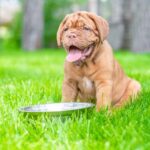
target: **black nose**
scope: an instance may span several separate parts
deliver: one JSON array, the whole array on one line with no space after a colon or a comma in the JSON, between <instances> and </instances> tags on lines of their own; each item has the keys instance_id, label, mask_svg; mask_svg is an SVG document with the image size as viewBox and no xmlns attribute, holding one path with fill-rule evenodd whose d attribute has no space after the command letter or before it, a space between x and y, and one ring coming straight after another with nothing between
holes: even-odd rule
<instances>
[{"instance_id":1,"label":"black nose","mask_svg":"<svg viewBox=\"0 0 150 150\"><path fill-rule=\"evenodd\" d=\"M76 37L76 34L74 33L72 33L68 35L68 38L73 39L77 38Z\"/></svg>"}]
</instances>

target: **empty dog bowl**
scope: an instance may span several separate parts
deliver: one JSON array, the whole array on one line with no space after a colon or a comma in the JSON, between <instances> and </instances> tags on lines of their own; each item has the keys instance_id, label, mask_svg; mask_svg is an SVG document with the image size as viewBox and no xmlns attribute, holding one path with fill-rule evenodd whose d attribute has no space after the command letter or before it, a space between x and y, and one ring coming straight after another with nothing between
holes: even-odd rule
<instances>
[{"instance_id":1,"label":"empty dog bowl","mask_svg":"<svg viewBox=\"0 0 150 150\"><path fill-rule=\"evenodd\" d=\"M45 104L35 105L26 107L22 107L18 110L21 112L26 114L33 115L43 114L45 113L53 116L60 115L70 115L75 112L84 112L86 110L91 110L95 105L91 103L87 103L75 102L66 102L68 103L64 102L66 103L55 103Z\"/></svg>"}]
</instances>

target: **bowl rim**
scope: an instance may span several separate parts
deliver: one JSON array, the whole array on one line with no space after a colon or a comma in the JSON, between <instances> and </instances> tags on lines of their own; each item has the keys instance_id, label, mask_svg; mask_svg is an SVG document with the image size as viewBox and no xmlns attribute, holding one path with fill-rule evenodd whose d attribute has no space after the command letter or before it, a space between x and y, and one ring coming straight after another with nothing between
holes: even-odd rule
<instances>
[{"instance_id":1,"label":"bowl rim","mask_svg":"<svg viewBox=\"0 0 150 150\"><path fill-rule=\"evenodd\" d=\"M61 113L59 114L64 113L68 113L66 112L71 113L77 111L84 110L92 108L96 107L95 106L95 104L88 102L55 102L53 103L39 104L27 106L20 107L18 110L20 111L18 112L26 113L30 114L31 113L33 114L46 113L56 114L59 113L57 114ZM68 105L73 104L75 104L80 106L79 108L77 107L73 109L73 108L59 110L53 111L55 110L49 111L51 110L45 111L46 110L40 111L34 111L34 107L38 107L43 106L41 107L48 105L48 106L53 105L57 105L60 104L58 105L63 104L70 104ZM79 105L83 105L82 107ZM26 110L28 109L32 109L30 110ZM33 112L32 110L33 109Z\"/></svg>"}]
</instances>

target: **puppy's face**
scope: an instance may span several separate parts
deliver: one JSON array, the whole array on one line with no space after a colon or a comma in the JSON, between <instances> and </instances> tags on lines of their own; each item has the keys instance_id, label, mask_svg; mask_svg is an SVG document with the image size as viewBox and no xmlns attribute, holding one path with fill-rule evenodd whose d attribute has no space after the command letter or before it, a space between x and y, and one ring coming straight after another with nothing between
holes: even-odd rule
<instances>
[{"instance_id":1,"label":"puppy's face","mask_svg":"<svg viewBox=\"0 0 150 150\"><path fill-rule=\"evenodd\" d=\"M86 59L91 54L93 49L96 44L102 43L105 39L108 33L108 25L106 21L102 18L91 13L85 12L78 12L66 16L65 18L60 25L57 34L57 41L59 46L62 45L66 50L68 54L67 59L70 62L75 62L77 61Z\"/></svg>"}]
</instances>

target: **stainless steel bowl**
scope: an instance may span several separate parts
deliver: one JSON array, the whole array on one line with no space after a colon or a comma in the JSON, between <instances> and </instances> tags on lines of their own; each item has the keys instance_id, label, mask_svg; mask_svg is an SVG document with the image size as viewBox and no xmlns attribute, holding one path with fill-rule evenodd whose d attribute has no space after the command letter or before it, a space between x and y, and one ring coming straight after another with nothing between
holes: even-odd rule
<instances>
[{"instance_id":1,"label":"stainless steel bowl","mask_svg":"<svg viewBox=\"0 0 150 150\"><path fill-rule=\"evenodd\" d=\"M70 102L66 103L54 103L46 104L36 105L25 107L21 107L19 110L20 112L31 115L36 115L43 114L45 113L53 116L62 115L70 115L75 112L82 112L93 109L95 105L91 103L87 103L75 102Z\"/></svg>"}]
</instances>

